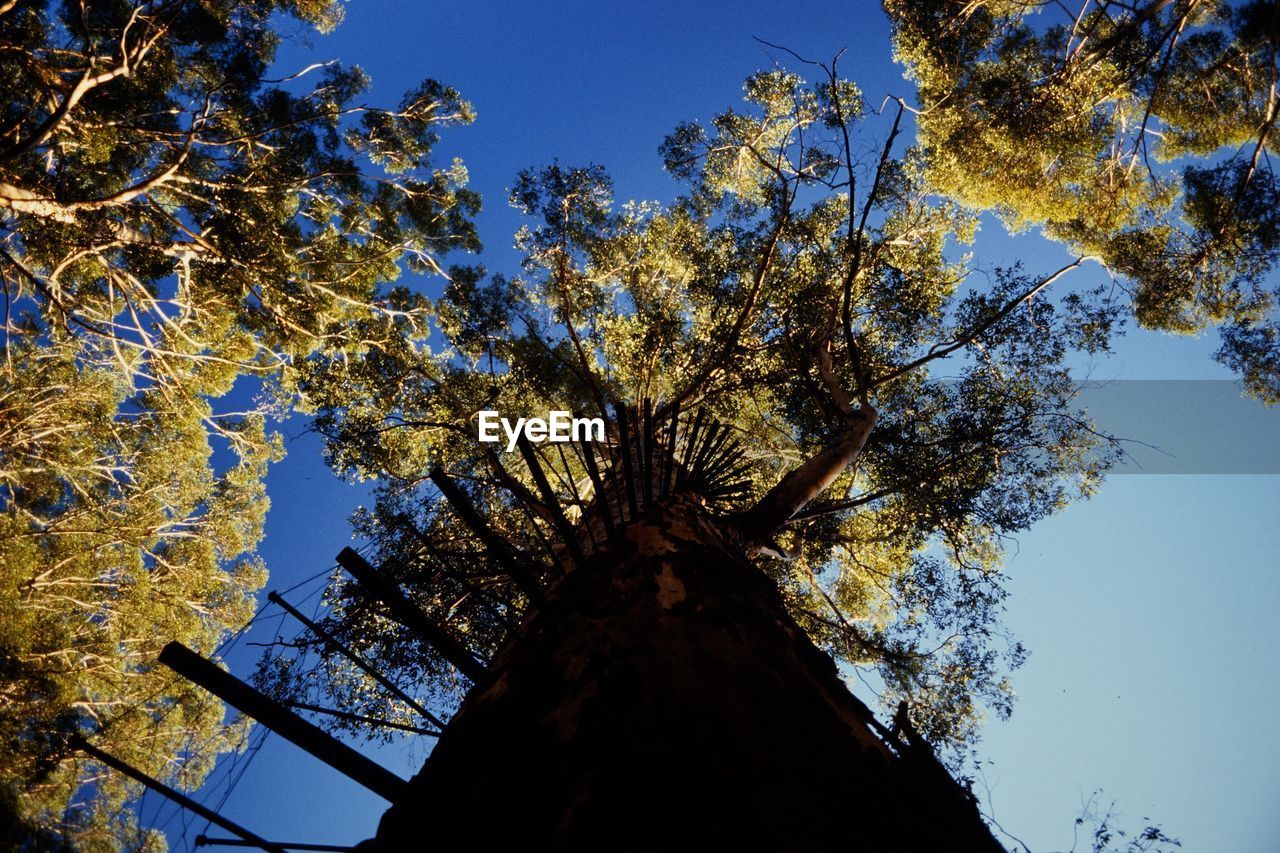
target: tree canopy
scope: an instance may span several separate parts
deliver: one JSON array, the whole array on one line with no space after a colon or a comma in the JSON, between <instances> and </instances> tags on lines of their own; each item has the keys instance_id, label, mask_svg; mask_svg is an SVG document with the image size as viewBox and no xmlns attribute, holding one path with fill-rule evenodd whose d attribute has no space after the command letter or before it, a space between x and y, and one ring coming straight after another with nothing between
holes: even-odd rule
<instances>
[{"instance_id":1,"label":"tree canopy","mask_svg":"<svg viewBox=\"0 0 1280 853\"><path fill-rule=\"evenodd\" d=\"M919 142L926 153L928 180L942 192L973 209L994 210L1013 227L1039 226L1045 234L1102 260L1128 285L1136 317L1145 327L1187 334L1218 326L1222 342L1216 358L1240 374L1250 392L1267 403L1280 401L1280 332L1272 273L1280 256L1280 186L1271 162L1280 103L1280 5L1271 0L1238 3L1168 0L1128 3L1087 0L1079 6L949 0L917 3L885 0L893 24L896 54L919 89Z\"/></svg>"},{"instance_id":2,"label":"tree canopy","mask_svg":"<svg viewBox=\"0 0 1280 853\"><path fill-rule=\"evenodd\" d=\"M442 335L421 346L371 352L363 359L314 359L298 387L317 412L335 468L377 481L377 505L359 515L357 527L422 608L485 657L501 645L524 602L523 592L488 564L480 544L460 530L426 473L436 465L458 478L495 530L533 549L544 523L513 497L535 491L522 464L476 441L477 412L496 408L512 419L559 409L606 414L609 404L699 407L727 426L749 460L754 491L723 507L729 514L755 503L783 474L843 433L864 409L880 413L857 465L839 477L824 500L793 516L778 537L753 543L762 565L785 590L793 612L820 645L853 666L877 669L888 701L910 698L928 738L955 748L969 743L985 706L1008 714L1012 695L1005 675L1025 653L998 625L1002 598L998 569L1006 537L1094 489L1113 452L1072 403L1077 388L1066 367L1071 352L1104 350L1122 310L1073 263L1046 277L1006 268L982 275L954 249L973 234L974 216L931 191L919 149L898 145L899 123L867 111L857 86L827 67L813 84L783 69L761 72L746 80L745 102L704 124L681 125L660 146L664 164L686 187L678 201L616 204L604 169L554 164L521 172L509 199L528 218L517 239L525 261L513 277L458 267L433 307ZM354 586L334 586L328 628L430 701L451 705L461 693L450 663L391 621ZM317 662L340 705L376 718L406 716L409 709L376 692L338 656L273 658L261 680L296 698L322 683L308 676ZM579 514L591 499L587 474L541 444L547 465L572 471L556 486L561 502Z\"/></svg>"},{"instance_id":3,"label":"tree canopy","mask_svg":"<svg viewBox=\"0 0 1280 853\"><path fill-rule=\"evenodd\" d=\"M0 5L0 277L5 291L4 362L0 372L0 767L6 840L42 828L88 849L159 844L120 807L131 787L70 755L69 734L92 735L135 765L188 787L199 782L218 753L237 743L237 726L224 727L222 705L155 668L156 651L171 638L208 651L249 617L265 572L254 554L266 509L264 467L282 451L266 420L292 403L292 382L306 359L358 353L424 332L420 297L385 286L404 269L431 270L440 251L477 244L468 218L478 207L459 164L434 170L428 159L439 128L471 120L470 108L449 88L428 80L394 109L371 109L360 100L368 81L358 68L329 64L286 79L268 79L284 15L323 30L338 22L336 3L260 0L59 3L16 0Z\"/></svg>"},{"instance_id":4,"label":"tree canopy","mask_svg":"<svg viewBox=\"0 0 1280 853\"><path fill-rule=\"evenodd\" d=\"M211 698L155 668L158 647L173 638L208 654L249 616L265 571L254 555L267 505L263 473L281 451L269 418L294 411L313 416L335 472L375 482L376 502L356 515L357 531L427 615L483 657L507 639L527 599L442 504L429 470L445 469L505 539L534 548L553 521L528 512L536 482L501 449L476 442L478 412L540 417L553 408L606 416L614 403L700 410L722 423L743 449L751 489L717 504L727 519L758 503L790 471L875 414L865 447L816 504L771 519L749 546L811 638L847 666L880 679L886 704L908 699L923 735L959 758L985 712L1010 713L1009 678L1026 651L1002 629L1001 562L1009 537L1095 489L1117 450L1074 403L1073 357L1105 352L1130 309L1144 326L1182 332L1220 326L1223 360L1265 401L1280 399L1274 294L1265 287L1277 255L1277 184L1268 159L1277 109L1276 3L1090 3L1061 23L1043 23L1025 3L887 2L899 53L920 97L871 110L836 64L801 60L748 77L742 103L669 133L658 154L682 190L674 201L617 201L605 168L551 163L520 172L508 200L524 214L518 271L442 265L449 249L479 250L464 167L431 163L439 131L474 118L459 92L427 80L392 110L365 105L366 75L335 62L269 78L285 19L325 30L339 21L336 3L263 0L71 3L0 0L0 276L6 299L0 406L0 838L46 833L44 847L159 847L125 808L131 786L71 753L69 736L84 734L148 772L190 788L242 734ZM355 589L339 581L329 587L325 629L372 660L420 703L447 712L466 679ZM375 720L409 721L413 709L321 643L266 659L258 681L295 700L315 697ZM1065 242L1078 257L1055 272L993 267L968 253L983 210ZM546 444L536 451L568 473L554 488L573 518L590 502L587 474ZM1129 288L1118 297L1090 256ZM404 272L435 277L393 287Z\"/></svg>"}]
</instances>

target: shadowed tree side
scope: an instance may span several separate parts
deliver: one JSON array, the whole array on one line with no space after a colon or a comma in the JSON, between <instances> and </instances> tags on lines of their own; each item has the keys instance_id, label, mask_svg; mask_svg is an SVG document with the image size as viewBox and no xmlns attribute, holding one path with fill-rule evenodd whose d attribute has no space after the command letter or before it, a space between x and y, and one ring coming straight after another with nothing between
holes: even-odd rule
<instances>
[{"instance_id":1,"label":"shadowed tree side","mask_svg":"<svg viewBox=\"0 0 1280 853\"><path fill-rule=\"evenodd\" d=\"M775 583L747 560L748 530L768 532L748 515L730 517L694 490L683 489L646 501L641 494L633 521L621 510L604 542L580 528L575 534L589 557L549 584L544 598L490 664L449 725L407 794L388 812L366 850L409 850L429 826L433 844L462 844L485 825L485 843L545 849L669 849L695 846L779 849L934 849L1001 850L983 823L971 796L953 781L918 735L889 733L845 686L832 661L791 617ZM641 470L666 467L661 444L653 443L640 455L631 485L616 469L604 480L639 493ZM624 510L628 502L614 491L596 499ZM788 485L819 483L800 468ZM629 443L644 447L644 432L638 429Z\"/></svg>"}]
</instances>

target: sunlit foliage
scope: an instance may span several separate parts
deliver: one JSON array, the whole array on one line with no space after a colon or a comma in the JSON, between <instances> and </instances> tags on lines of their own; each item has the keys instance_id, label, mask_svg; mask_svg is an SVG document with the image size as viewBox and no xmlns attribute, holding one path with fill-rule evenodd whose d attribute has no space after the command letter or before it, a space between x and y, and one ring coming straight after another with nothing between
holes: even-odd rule
<instances>
[{"instance_id":1,"label":"sunlit foliage","mask_svg":"<svg viewBox=\"0 0 1280 853\"><path fill-rule=\"evenodd\" d=\"M816 505L796 515L758 559L783 588L794 613L820 645L855 667L878 674L888 703L909 696L928 737L954 749L971 743L985 708L1007 715L1013 698L1006 675L1025 653L1000 627L1000 563L1007 537L1093 490L1111 452L1072 403L1076 387L1065 368L1069 353L1106 349L1120 311L1078 263L1048 277L1010 268L979 274L959 249L973 236L976 220L959 205L931 197L918 149L899 147L893 117L868 114L856 86L830 71L816 85L776 69L749 78L742 106L676 129L660 147L665 166L686 188L677 201L616 203L603 168L553 165L521 172L509 199L528 219L516 238L525 262L513 277L458 267L434 306L442 334L427 344L371 352L365 359L314 359L299 387L318 412L334 466L351 476L378 479L378 501L358 517L358 530L423 609L484 656L496 650L518 617L524 598L484 557L425 477L436 464L458 477L495 529L534 550L545 526L510 498L532 486L520 461L475 442L477 411L496 408L510 419L560 409L595 415L613 401L702 408L730 425L752 461L755 490L742 507L843 430L858 403L873 405L881 417L861 458ZM462 693L452 668L348 584L330 590L329 628L425 697L448 708ZM375 717L413 717L317 646L319 666L341 706ZM298 658L267 666L262 679L286 693L317 688L307 662ZM556 486L574 516L589 499L567 480ZM542 446L545 459L560 465L553 445Z\"/></svg>"},{"instance_id":2,"label":"sunlit foliage","mask_svg":"<svg viewBox=\"0 0 1280 853\"><path fill-rule=\"evenodd\" d=\"M1280 182L1269 159L1276 149L1275 127L1280 107L1280 6L1272 0L1232 3L1215 0L1148 0L1134 4L1089 0L1076 5L955 0L885 0L895 26L895 51L918 87L918 127L930 182L949 196L975 208L996 210L1012 227L1041 226L1046 234L1102 259L1131 288L1133 309L1143 326L1185 334L1218 326L1223 344L1216 358L1240 374L1250 392L1268 403L1280 402L1280 338L1273 273L1280 255Z\"/></svg>"},{"instance_id":3,"label":"sunlit foliage","mask_svg":"<svg viewBox=\"0 0 1280 853\"><path fill-rule=\"evenodd\" d=\"M0 276L4 292L4 347L0 386L0 845L6 849L40 827L47 845L72 844L84 849L155 849L163 839L133 825L132 811L120 808L134 786L74 756L67 738L80 733L148 772L190 788L240 736L239 726L224 727L222 705L155 666L156 652L170 638L208 652L249 617L265 570L253 555L267 506L262 475L281 447L267 426L273 410L289 403L297 367L315 354L359 355L425 331L421 300L384 289L403 267L433 271L437 252L476 245L468 217L477 207L460 165L434 171L427 160L439 127L470 120L470 108L449 88L427 81L392 111L363 106L360 69L328 64L287 80L267 80L285 20L325 29L336 23L341 7L329 2L258 0L63 3L17 0L0 3Z\"/></svg>"}]
</instances>

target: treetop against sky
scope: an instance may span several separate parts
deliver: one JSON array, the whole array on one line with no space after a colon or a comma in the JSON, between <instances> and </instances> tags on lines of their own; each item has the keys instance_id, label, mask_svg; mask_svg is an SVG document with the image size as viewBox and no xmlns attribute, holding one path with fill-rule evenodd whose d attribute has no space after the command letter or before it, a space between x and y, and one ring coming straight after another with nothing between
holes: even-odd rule
<instances>
[{"instance_id":1,"label":"treetop against sky","mask_svg":"<svg viewBox=\"0 0 1280 853\"><path fill-rule=\"evenodd\" d=\"M578 47L522 66L556 95L516 134L532 103L511 80L514 39L502 26L468 57L433 30L440 68L415 51L368 52L384 24L351 6L351 35L335 30L343 62L312 63L294 28L332 29L339 6L253 2L64 5L20 1L2 5L5 110L0 128L0 266L7 306L0 420L4 539L0 647L4 657L4 810L15 828L90 845L131 837L159 844L123 805L133 789L72 753L66 735L78 731L150 772L191 788L243 733L222 723L220 704L151 666L160 646L174 638L208 654L248 618L266 573L257 552L268 503L270 467L282 454L272 417L311 418L334 472L373 484L355 530L426 611L486 658L504 643L526 593L504 577L457 576L484 561L441 504L429 470L447 470L494 528L518 542L536 534L521 497L536 489L508 447L477 442L477 415L611 417L613 401L705 411L741 441L751 489L730 512L756 505L803 462L844 447L817 500L792 505L752 548L813 642L876 683L887 706L907 698L917 727L960 768L987 712L1007 717L1023 648L1000 623L1012 536L1095 491L1119 448L1080 411L1072 368L1107 356L1127 316L1150 330L1221 333L1217 357L1259 399L1275 402L1280 364L1275 299L1277 183L1269 161L1277 109L1276 3L1088 3L1074 15L1016 4L890 3L849 53L811 60L805 40L825 45L831 34L794 26L740 90L709 91L681 69L605 62L596 81ZM322 623L443 715L462 695L454 668L337 581ZM641 121L676 187L623 179L662 201L623 201L586 143L630 156L618 122L560 117L557 105L608 87L627 93L648 77L672 88L670 103L631 100L622 120ZM412 715L339 660L300 649L263 670L263 683L296 700L321 687L327 703L379 720ZM910 79L888 100L850 80L890 47ZM977 229L987 211L1065 246L1061 260L1033 233L989 240ZM479 249L493 222L515 233L514 254ZM473 78L491 107L460 86L416 79L422 72ZM669 44L712 61L730 38ZM477 171L479 163L519 157L504 175ZM587 31L627 16L613 11L582 18ZM461 11L433 10L406 31Z\"/></svg>"}]
</instances>

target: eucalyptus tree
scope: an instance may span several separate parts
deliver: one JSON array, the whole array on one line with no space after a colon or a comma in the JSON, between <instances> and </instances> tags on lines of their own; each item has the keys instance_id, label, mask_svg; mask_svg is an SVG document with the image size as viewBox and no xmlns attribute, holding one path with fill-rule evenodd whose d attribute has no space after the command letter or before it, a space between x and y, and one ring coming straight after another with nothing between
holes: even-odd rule
<instances>
[{"instance_id":1,"label":"eucalyptus tree","mask_svg":"<svg viewBox=\"0 0 1280 853\"><path fill-rule=\"evenodd\" d=\"M1275 128L1280 107L1280 6L1271 0L1149 0L1133 3L1087 0L1079 4L932 0L920 3L885 0L893 24L896 54L919 89L917 123L930 181L942 192L973 208L994 210L1013 228L1035 227L1082 252L1099 255L1130 291L1136 318L1146 327L1184 334L1218 326L1223 341L1216 358L1239 373L1251 393L1269 404L1280 400L1280 345L1274 276L1280 245L1280 185L1270 159L1276 148Z\"/></svg>"},{"instance_id":2,"label":"eucalyptus tree","mask_svg":"<svg viewBox=\"0 0 1280 853\"><path fill-rule=\"evenodd\" d=\"M970 240L977 220L959 204L931 196L920 151L897 144L904 110L877 121L855 85L823 65L816 85L784 71L760 72L746 81L744 106L675 130L660 147L666 167L686 188L675 203L615 203L604 170L553 165L520 173L510 199L529 219L517 236L523 267L511 276L458 267L434 307L440 334L426 343L308 362L298 390L315 410L337 470L378 480L378 501L356 519L379 561L424 613L496 670L468 698L417 782L419 795L388 814L378 842L392 848L430 826L448 839L489 808L516 809L513 830L561 842L613 812L572 807L596 795L586 767L610 767L575 715L584 707L613 734L670 756L670 701L726 722L723 730L688 721L686 764L649 792L685 815L692 779L750 779L753 806L708 789L709 800L750 818L719 841L761 828L760 838L781 838L764 801L805 773L750 757L815 754L786 724L721 767L699 762L698 734L722 740L741 717L769 715L750 686L780 670L814 673L808 642L880 682L885 703L909 702L903 724L956 757L971 740L985 708L1007 715L1013 695L1005 675L1025 653L999 626L1001 556L1008 537L1095 488L1113 450L1072 404L1071 353L1105 351L1120 311L1074 262L1048 275L1007 268L980 274L954 247ZM476 440L480 412L498 411L512 420L562 410L609 419L615 447L625 433L612 404L643 410L648 399L655 423L697 409L739 448L739 481L704 483L635 526L672 541L637 563L642 546L596 548L592 524L605 495L585 460L552 443L534 445L531 458L560 477L541 484L517 456ZM438 710L460 704L474 668L400 625L355 583L332 586L327 630ZM337 706L370 718L407 721L414 711L318 644L319 655L270 656L259 681L299 702L321 688ZM590 566L562 579L545 560L514 579L439 497L443 487L524 559L581 548ZM827 810L833 798L859 814L877 800L849 794L862 765L847 764L841 779L818 767L800 786L828 817L792 839L844 839L853 829ZM624 646L655 665L610 688L603 673ZM706 626L745 599L757 616L725 616L745 640L726 651ZM708 657L744 677L697 682L684 663ZM797 704L835 694L833 669L794 693ZM808 638L791 648L768 632L785 622ZM714 568L725 552L747 575ZM602 452L599 465L620 464L617 452ZM753 591L714 581L733 575ZM848 753L837 737L827 759Z\"/></svg>"},{"instance_id":3,"label":"eucalyptus tree","mask_svg":"<svg viewBox=\"0 0 1280 853\"><path fill-rule=\"evenodd\" d=\"M361 354L425 332L422 300L388 285L403 267L434 272L439 252L477 245L469 220L477 205L460 164L434 169L429 158L439 128L471 119L470 107L450 88L427 80L394 109L372 109L361 99L368 82L360 69L329 63L281 79L270 76L284 25L329 29L341 10L328 0L167 0L136 2L11 0L0 4L0 276L4 291L4 358L0 373L0 789L6 845L39 827L50 841L97 849L157 846L160 836L139 830L121 805L132 789L102 768L75 759L66 742L72 732L90 737L146 771L191 787L239 736L209 696L179 686L153 666L158 647L172 637L208 651L248 617L265 572L253 556L267 504L262 481L266 464L282 452L267 420L294 405L293 380L307 359Z\"/></svg>"}]
</instances>

